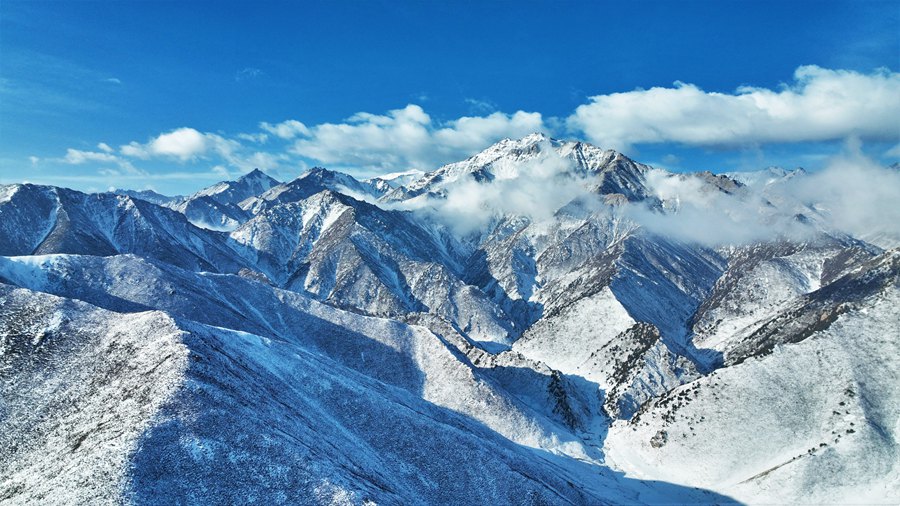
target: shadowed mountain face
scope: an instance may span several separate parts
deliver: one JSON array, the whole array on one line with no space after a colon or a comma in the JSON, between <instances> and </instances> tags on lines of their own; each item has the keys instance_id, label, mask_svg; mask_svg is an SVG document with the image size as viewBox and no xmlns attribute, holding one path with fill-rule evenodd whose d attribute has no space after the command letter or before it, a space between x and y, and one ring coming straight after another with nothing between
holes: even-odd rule
<instances>
[{"instance_id":1,"label":"shadowed mountain face","mask_svg":"<svg viewBox=\"0 0 900 506\"><path fill-rule=\"evenodd\" d=\"M122 253L131 253L157 259L189 269L222 272L237 272L244 264L227 245L224 235L195 227L181 214L136 198L111 194L88 194L66 189L25 184L6 187L6 196L0 203L0 253L7 255L35 255L59 253L106 256Z\"/></svg>"},{"instance_id":2,"label":"shadowed mountain face","mask_svg":"<svg viewBox=\"0 0 900 506\"><path fill-rule=\"evenodd\" d=\"M538 134L499 143L472 157L425 174L359 181L348 175L318 168L284 184L257 171L179 199L129 193L91 195L60 188L25 185L0 186L0 382L6 404L0 412L0 498L9 503L188 502L501 504L527 502L536 504L786 502L898 497L897 413L898 253L835 230L815 202L796 200L782 190L808 174L771 169L753 175L669 174L588 144L558 141ZM699 203L735 216L749 209L777 229L769 238L712 243L666 232Z\"/></svg>"}]
</instances>

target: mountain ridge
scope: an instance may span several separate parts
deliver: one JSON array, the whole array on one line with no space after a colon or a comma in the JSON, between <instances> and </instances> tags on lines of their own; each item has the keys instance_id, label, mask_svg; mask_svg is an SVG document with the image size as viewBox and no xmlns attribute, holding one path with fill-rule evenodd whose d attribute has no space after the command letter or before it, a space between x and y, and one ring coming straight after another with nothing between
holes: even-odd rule
<instances>
[{"instance_id":1,"label":"mountain ridge","mask_svg":"<svg viewBox=\"0 0 900 506\"><path fill-rule=\"evenodd\" d=\"M643 165L609 149L536 135L500 141L479 154L420 176L366 181L318 167L282 184L257 170L160 206L138 195L92 194L30 184L0 186L0 377L16 404L0 420L15 444L2 452L9 470L0 472L0 496L18 505L37 498L64 504L66 487L77 487L76 501L191 497L197 485L225 503L256 493L278 502L293 490L314 502L452 503L464 495L477 503L514 502L526 490L541 504L852 500L867 489L898 498L897 429L888 422L900 404L896 349L897 252L838 229L820 202L784 191L811 174L770 168L751 178L708 173L676 174ZM716 243L697 240L674 229L705 226L705 213L758 221L769 235L740 234L756 222L731 221L735 231ZM49 464L51 458L97 470L127 485L128 494ZM162 390L128 388L147 370L166 375ZM103 409L91 399L123 399L99 426L83 416ZM80 382L91 360L105 372L96 382ZM37 423L25 405L37 405L50 421ZM115 440L135 451L116 454L104 441ZM68 400L84 409L51 410ZM40 375L56 378L50 387L34 381ZM297 469L296 479L274 469ZM96 483L94 492L72 483Z\"/></svg>"}]
</instances>

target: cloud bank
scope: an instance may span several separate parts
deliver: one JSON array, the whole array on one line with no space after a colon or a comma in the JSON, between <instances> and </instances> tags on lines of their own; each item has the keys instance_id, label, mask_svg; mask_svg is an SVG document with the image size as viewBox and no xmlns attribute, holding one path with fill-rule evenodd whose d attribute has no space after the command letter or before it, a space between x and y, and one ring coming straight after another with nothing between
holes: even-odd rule
<instances>
[{"instance_id":1,"label":"cloud bank","mask_svg":"<svg viewBox=\"0 0 900 506\"><path fill-rule=\"evenodd\" d=\"M823 215L832 226L851 235L884 247L900 247L900 171L897 167L891 168L882 167L869 158L863 155L857 142L850 140L844 153L832 158L825 169L806 178L801 178L789 188L794 195Z\"/></svg>"},{"instance_id":2,"label":"cloud bank","mask_svg":"<svg viewBox=\"0 0 900 506\"><path fill-rule=\"evenodd\" d=\"M896 157L900 147L900 74L883 69L868 73L805 66L797 69L791 82L776 89L745 86L731 93L708 92L693 84L678 83L670 88L657 88L594 96L567 117L544 117L538 112L502 112L475 106L473 115L447 120L436 120L415 103L381 114L359 112L341 121L313 124L294 119L277 122L259 122L257 130L231 134L206 132L186 126L159 133L144 141L132 141L115 148L101 142L93 152L72 148L62 157L39 157L45 161L86 167L115 165L133 171L135 165L163 170L161 165L174 162L195 167L199 174L219 165L231 173L259 167L283 178L292 178L315 164L365 177L413 169L431 171L446 163L464 159L504 138L518 138L538 131L560 138L586 139L602 147L628 151L631 146L660 143L745 150L769 143L827 142L852 137L889 145L883 157ZM469 106L484 105L468 99Z\"/></svg>"},{"instance_id":3,"label":"cloud bank","mask_svg":"<svg viewBox=\"0 0 900 506\"><path fill-rule=\"evenodd\" d=\"M386 114L357 113L342 123L326 123L309 127L308 131L289 148L292 153L338 167L356 167L369 171L399 171L411 169L433 170L441 164L464 158L506 137L516 138L545 129L541 114L521 111L511 114L497 112L486 116L464 117L441 124L436 123L420 106L411 104L402 109L391 110Z\"/></svg>"},{"instance_id":4,"label":"cloud bank","mask_svg":"<svg viewBox=\"0 0 900 506\"><path fill-rule=\"evenodd\" d=\"M747 86L730 93L707 92L695 85L678 82L671 88L660 87L590 97L590 103L579 106L566 122L571 131L581 132L590 141L603 147L625 150L636 144L672 142L700 146L732 146L836 140L854 136L867 140L900 140L900 74L883 69L867 74L842 70L830 70L815 66L802 66L795 71L793 82L776 90Z\"/></svg>"},{"instance_id":5,"label":"cloud bank","mask_svg":"<svg viewBox=\"0 0 900 506\"><path fill-rule=\"evenodd\" d=\"M841 154L831 158L824 169L807 175L783 178L765 186L739 189L731 194L711 190L710 185L701 176L693 174L673 174L662 171L651 172L647 178L647 186L670 209L663 213L645 206L630 206L626 215L651 232L678 240L714 247L731 244L736 245L781 238L802 241L818 231L847 234L885 248L900 247L900 170L881 166L862 154L858 142L852 140Z\"/></svg>"},{"instance_id":6,"label":"cloud bank","mask_svg":"<svg viewBox=\"0 0 900 506\"><path fill-rule=\"evenodd\" d=\"M553 218L556 211L576 198L589 196L588 180L578 175L571 159L559 157L547 142L537 157L523 160L518 167L518 177L499 178L487 183L481 183L467 177L460 178L442 187L445 198L432 198L425 196L401 203L395 207L425 213L449 226L456 234L463 235L482 229L498 216L510 215L526 217L535 223Z\"/></svg>"}]
</instances>

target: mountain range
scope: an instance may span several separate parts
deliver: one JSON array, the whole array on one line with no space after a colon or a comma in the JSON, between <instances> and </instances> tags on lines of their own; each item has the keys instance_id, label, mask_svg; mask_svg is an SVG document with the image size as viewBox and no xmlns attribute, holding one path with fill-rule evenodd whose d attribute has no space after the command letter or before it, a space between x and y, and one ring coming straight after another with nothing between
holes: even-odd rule
<instances>
[{"instance_id":1,"label":"mountain range","mask_svg":"<svg viewBox=\"0 0 900 506\"><path fill-rule=\"evenodd\" d=\"M854 231L826 193L808 192L815 173L771 168L749 173L671 173L591 145L534 135L500 142L467 159L423 174L413 171L365 180L319 167L283 183L258 170L183 197L122 190L97 194L26 183L0 187L0 502L15 504L149 503L426 504L893 503L900 499L900 239L887 228L871 236Z\"/></svg>"}]
</instances>

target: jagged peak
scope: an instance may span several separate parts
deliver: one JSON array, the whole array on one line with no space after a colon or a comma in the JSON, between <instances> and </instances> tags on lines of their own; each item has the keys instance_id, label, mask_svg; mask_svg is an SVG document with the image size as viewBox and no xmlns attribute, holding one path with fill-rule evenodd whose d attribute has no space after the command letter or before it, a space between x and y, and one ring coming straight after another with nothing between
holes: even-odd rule
<instances>
[{"instance_id":1,"label":"jagged peak","mask_svg":"<svg viewBox=\"0 0 900 506\"><path fill-rule=\"evenodd\" d=\"M516 139L507 137L493 144L472 156L470 159L478 157L478 155L486 153L510 151L525 149L530 148L541 143L558 141L541 132L535 132Z\"/></svg>"},{"instance_id":2,"label":"jagged peak","mask_svg":"<svg viewBox=\"0 0 900 506\"><path fill-rule=\"evenodd\" d=\"M306 171L296 178L284 184L286 186L290 186L304 184L313 181L325 184L337 183L355 187L361 184L359 180L353 176L344 172L337 171L317 166Z\"/></svg>"},{"instance_id":3,"label":"jagged peak","mask_svg":"<svg viewBox=\"0 0 900 506\"><path fill-rule=\"evenodd\" d=\"M242 182L250 180L257 180L278 182L259 168L255 168L249 172L238 178L237 182Z\"/></svg>"},{"instance_id":4,"label":"jagged peak","mask_svg":"<svg viewBox=\"0 0 900 506\"><path fill-rule=\"evenodd\" d=\"M310 169L299 176L298 179L310 176L320 176L324 175L331 176L338 173L337 172L320 166L315 166Z\"/></svg>"}]
</instances>

